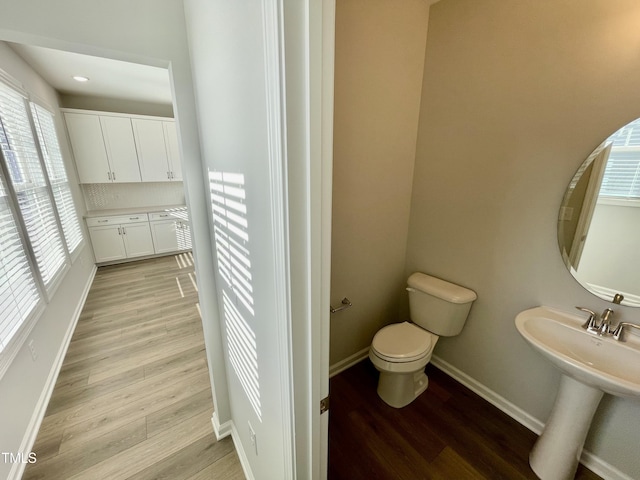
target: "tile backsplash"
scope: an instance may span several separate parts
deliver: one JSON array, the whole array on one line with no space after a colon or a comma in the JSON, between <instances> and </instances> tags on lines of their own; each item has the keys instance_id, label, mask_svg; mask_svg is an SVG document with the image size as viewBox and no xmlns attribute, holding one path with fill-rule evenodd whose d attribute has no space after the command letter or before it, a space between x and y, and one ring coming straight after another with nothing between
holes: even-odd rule
<instances>
[{"instance_id":1,"label":"tile backsplash","mask_svg":"<svg viewBox=\"0 0 640 480\"><path fill-rule=\"evenodd\" d=\"M148 207L170 205L181 205L185 203L185 197L182 182L145 182L141 183L84 184L82 189L88 211L104 210L124 208Z\"/></svg>"}]
</instances>

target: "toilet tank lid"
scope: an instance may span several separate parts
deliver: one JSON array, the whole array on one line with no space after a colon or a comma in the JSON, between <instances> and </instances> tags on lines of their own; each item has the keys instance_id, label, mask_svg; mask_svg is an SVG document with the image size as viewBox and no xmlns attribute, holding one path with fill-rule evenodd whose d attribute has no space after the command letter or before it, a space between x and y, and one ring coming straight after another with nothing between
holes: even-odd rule
<instances>
[{"instance_id":1,"label":"toilet tank lid","mask_svg":"<svg viewBox=\"0 0 640 480\"><path fill-rule=\"evenodd\" d=\"M477 294L472 290L420 272L416 272L411 275L408 280L408 286L412 288L452 303L461 304L472 302L477 299Z\"/></svg>"}]
</instances>

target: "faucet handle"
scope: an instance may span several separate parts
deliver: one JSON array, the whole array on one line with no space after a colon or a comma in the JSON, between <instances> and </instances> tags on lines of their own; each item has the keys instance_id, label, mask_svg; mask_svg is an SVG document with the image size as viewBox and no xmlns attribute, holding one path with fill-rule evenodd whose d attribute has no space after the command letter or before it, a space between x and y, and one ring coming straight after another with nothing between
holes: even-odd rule
<instances>
[{"instance_id":1,"label":"faucet handle","mask_svg":"<svg viewBox=\"0 0 640 480\"><path fill-rule=\"evenodd\" d=\"M597 329L596 322L596 318L597 316L595 312L589 309L582 307L576 306L575 308L579 310L589 314L589 317L582 327L588 330L595 330Z\"/></svg>"}]
</instances>

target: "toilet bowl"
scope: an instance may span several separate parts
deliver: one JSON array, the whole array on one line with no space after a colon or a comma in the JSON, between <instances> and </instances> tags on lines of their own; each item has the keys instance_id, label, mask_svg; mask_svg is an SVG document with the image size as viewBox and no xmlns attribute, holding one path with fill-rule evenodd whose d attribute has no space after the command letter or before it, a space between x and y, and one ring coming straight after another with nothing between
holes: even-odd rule
<instances>
[{"instance_id":1,"label":"toilet bowl","mask_svg":"<svg viewBox=\"0 0 640 480\"><path fill-rule=\"evenodd\" d=\"M430 360L438 337L408 321L400 323L388 325L375 334L369 353L369 357L373 364L380 373L377 390L379 396L388 404L396 408L404 407L410 403L428 387L428 378L423 371Z\"/></svg>"},{"instance_id":2,"label":"toilet bowl","mask_svg":"<svg viewBox=\"0 0 640 480\"><path fill-rule=\"evenodd\" d=\"M369 358L380 374L377 391L379 397L389 405L396 408L402 408L410 403L428 388L428 379L424 371L431 358L435 346L440 336L451 336L459 334L467 318L472 303L477 297L474 291L422 273L415 273L408 278L409 303L412 323L407 321L385 326L375 334L369 352Z\"/></svg>"}]
</instances>

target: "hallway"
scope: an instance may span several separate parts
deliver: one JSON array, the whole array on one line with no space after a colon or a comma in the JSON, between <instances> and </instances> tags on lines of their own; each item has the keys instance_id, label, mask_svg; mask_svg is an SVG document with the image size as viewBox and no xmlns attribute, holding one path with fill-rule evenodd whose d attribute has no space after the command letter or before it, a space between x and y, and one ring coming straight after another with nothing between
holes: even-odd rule
<instances>
[{"instance_id":1,"label":"hallway","mask_svg":"<svg viewBox=\"0 0 640 480\"><path fill-rule=\"evenodd\" d=\"M176 480L245 479L231 437L216 442L211 423L213 407L198 301L192 253L182 254L99 268L71 342L34 447L38 462L27 466L23 479L28 480L88 479L169 479Z\"/></svg>"}]
</instances>

